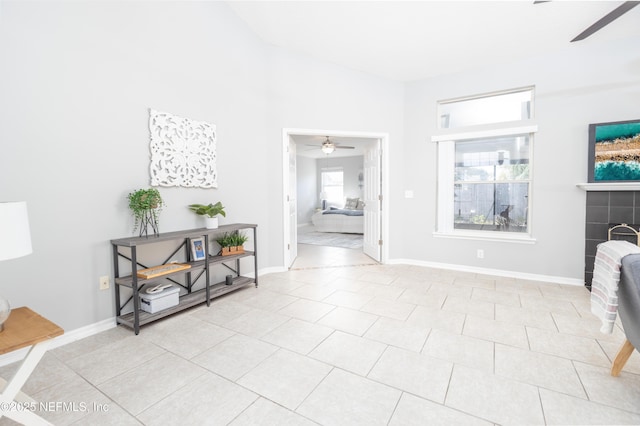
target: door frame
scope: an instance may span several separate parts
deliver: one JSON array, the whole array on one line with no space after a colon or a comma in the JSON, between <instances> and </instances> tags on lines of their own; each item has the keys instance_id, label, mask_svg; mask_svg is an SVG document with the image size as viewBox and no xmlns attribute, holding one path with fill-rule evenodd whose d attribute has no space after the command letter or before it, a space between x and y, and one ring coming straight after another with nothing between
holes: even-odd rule
<instances>
[{"instance_id":1,"label":"door frame","mask_svg":"<svg viewBox=\"0 0 640 426\"><path fill-rule=\"evenodd\" d=\"M283 249L283 267L287 270L290 263L289 252L287 245L289 240L290 224L288 213L289 209L287 196L289 191L289 154L288 149L290 136L295 135L307 135L311 136L316 135L334 137L353 137L375 139L380 140L381 188L382 201L381 204L381 227L380 234L383 241L381 253L381 263L384 264L388 261L389 239L389 169L389 133L354 131L349 131L314 129L283 128L281 150L282 148L282 191L283 241L282 245Z\"/></svg>"}]
</instances>

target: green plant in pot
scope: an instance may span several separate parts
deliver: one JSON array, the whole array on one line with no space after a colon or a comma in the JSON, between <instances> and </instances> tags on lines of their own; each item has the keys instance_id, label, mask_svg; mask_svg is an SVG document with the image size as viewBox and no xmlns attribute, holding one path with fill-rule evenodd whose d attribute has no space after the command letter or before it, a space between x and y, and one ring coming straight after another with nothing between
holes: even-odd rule
<instances>
[{"instance_id":1,"label":"green plant in pot","mask_svg":"<svg viewBox=\"0 0 640 426\"><path fill-rule=\"evenodd\" d=\"M158 190L154 188L140 189L128 194L129 207L134 217L134 232L139 228L139 236L148 236L149 226L155 236L159 234L159 215L164 205L162 198Z\"/></svg>"},{"instance_id":2,"label":"green plant in pot","mask_svg":"<svg viewBox=\"0 0 640 426\"><path fill-rule=\"evenodd\" d=\"M244 253L244 249L243 244L248 241L248 237L242 233L238 232L232 233L226 233L215 240L221 247L221 255L224 256L236 254Z\"/></svg>"},{"instance_id":3,"label":"green plant in pot","mask_svg":"<svg viewBox=\"0 0 640 426\"><path fill-rule=\"evenodd\" d=\"M207 205L201 204L192 204L187 207L194 212L199 215L205 216L205 225L207 229L214 229L218 228L218 214L226 218L226 214L223 206L221 202L218 202L214 204L211 203Z\"/></svg>"}]
</instances>

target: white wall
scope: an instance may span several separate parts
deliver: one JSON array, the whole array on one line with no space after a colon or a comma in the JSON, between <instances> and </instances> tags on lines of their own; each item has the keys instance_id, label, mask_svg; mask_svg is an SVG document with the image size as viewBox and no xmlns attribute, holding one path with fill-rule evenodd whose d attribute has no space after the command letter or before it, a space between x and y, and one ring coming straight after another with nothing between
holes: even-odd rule
<instances>
[{"instance_id":1,"label":"white wall","mask_svg":"<svg viewBox=\"0 0 640 426\"><path fill-rule=\"evenodd\" d=\"M0 20L0 200L26 200L29 205L34 251L30 256L0 263L1 291L15 306L28 305L70 331L114 316L113 291L98 291L98 276L112 275L110 239L131 235L132 220L126 205L127 193L149 185L148 107L217 124L219 189L159 188L167 203L161 217L160 232L203 226L185 206L194 202L223 201L228 213L221 223L244 222L259 224L259 268L283 266L282 128L299 128L389 133L388 168L390 235L385 239L392 259L403 258L575 278L582 278L585 194L574 185L586 179L588 123L639 118L640 72L636 39L602 45L591 43L574 45L561 54L408 84L389 81L263 44L223 2L3 2ZM534 146L533 227L536 245L526 245L435 239L435 146L428 141L435 130L436 100L536 84L536 115L540 128ZM477 247L485 249L485 260L474 258ZM404 189L413 189L416 198L403 199Z\"/></svg>"},{"instance_id":2,"label":"white wall","mask_svg":"<svg viewBox=\"0 0 640 426\"><path fill-rule=\"evenodd\" d=\"M317 175L316 160L314 159L301 156L297 156L296 162L297 186L297 218L298 226L311 223L311 217L314 213L316 208L320 206L319 197L319 193L317 187Z\"/></svg>"},{"instance_id":3,"label":"white wall","mask_svg":"<svg viewBox=\"0 0 640 426\"><path fill-rule=\"evenodd\" d=\"M392 226L401 223L402 218L396 215L395 203L400 200L403 177L402 168L404 97L404 84L387 80L301 55L296 55L279 48L270 47L268 57L268 86L269 90L266 139L282 141L282 128L297 129L324 129L338 132L389 133L389 152L384 153L389 159L391 171L387 174L390 188L388 196L392 207L387 213ZM282 150L268 153L267 161L280 167L280 174L269 174L269 188L282 188ZM284 202L281 197L273 196L269 201L269 217L282 219ZM283 223L273 220L268 231L268 238L282 241ZM394 234L389 240L391 247L402 244ZM280 255L280 264L285 263Z\"/></svg>"},{"instance_id":4,"label":"white wall","mask_svg":"<svg viewBox=\"0 0 640 426\"><path fill-rule=\"evenodd\" d=\"M131 190L149 186L149 152L148 107L217 125L219 189L159 188L167 204L160 218L160 232L201 227L203 222L186 208L189 203L222 201L227 208L227 218L221 218L221 223L239 222L258 223L260 229L268 227L266 215L255 214L267 204L268 188L264 180L251 178L269 173L263 159L267 148L264 143L266 86L265 77L265 51L262 44L224 3L212 2L4 2L0 32L0 139L3 153L0 157L0 200L27 200L35 252L31 256L0 263L3 293L14 306L27 305L69 330L115 316L113 291L98 291L98 276L112 275L110 239L132 235L132 220L125 199ZM264 238L260 265L268 264L268 246Z\"/></svg>"},{"instance_id":5,"label":"white wall","mask_svg":"<svg viewBox=\"0 0 640 426\"><path fill-rule=\"evenodd\" d=\"M113 275L109 240L131 235L132 221L125 197L132 190L149 186L148 107L217 125L219 189L159 188L167 204L160 219L160 232L201 227L203 222L185 207L194 202L222 201L228 210L221 223L242 222L259 224L259 268L283 267L282 128L321 128L389 132L397 145L402 141L403 85L270 47L258 39L224 2L21 2L3 1L0 25L0 140L0 200L24 200L28 202L34 250L31 256L0 263L2 293L15 306L28 305L69 331L115 316L113 291L98 291L98 276Z\"/></svg>"},{"instance_id":6,"label":"white wall","mask_svg":"<svg viewBox=\"0 0 640 426\"><path fill-rule=\"evenodd\" d=\"M587 180L588 123L639 119L640 79L639 38L605 44L590 42L572 44L562 53L494 67L407 84L405 110L405 166L404 178L415 190L415 198L404 200L395 207L406 213L401 233L405 245L394 252L395 256L432 262L554 276L582 280L584 267L585 193L574 185ZM532 230L537 242L533 245L436 238L432 235L436 222L436 145L429 140L436 131L436 104L438 100L519 87L535 84L535 117L540 129L534 139L532 202ZM476 249L484 249L484 259L476 259Z\"/></svg>"}]
</instances>

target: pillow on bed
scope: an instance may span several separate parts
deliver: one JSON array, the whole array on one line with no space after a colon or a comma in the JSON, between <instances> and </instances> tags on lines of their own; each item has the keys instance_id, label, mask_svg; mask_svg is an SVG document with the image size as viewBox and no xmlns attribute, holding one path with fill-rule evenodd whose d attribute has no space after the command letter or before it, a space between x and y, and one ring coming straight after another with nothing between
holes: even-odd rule
<instances>
[{"instance_id":1,"label":"pillow on bed","mask_svg":"<svg viewBox=\"0 0 640 426\"><path fill-rule=\"evenodd\" d=\"M350 210L354 210L356 209L358 204L359 198L346 198L346 202L344 208Z\"/></svg>"},{"instance_id":2,"label":"pillow on bed","mask_svg":"<svg viewBox=\"0 0 640 426\"><path fill-rule=\"evenodd\" d=\"M363 210L365 205L363 201L362 200L358 200L357 207L356 205L356 210Z\"/></svg>"}]
</instances>

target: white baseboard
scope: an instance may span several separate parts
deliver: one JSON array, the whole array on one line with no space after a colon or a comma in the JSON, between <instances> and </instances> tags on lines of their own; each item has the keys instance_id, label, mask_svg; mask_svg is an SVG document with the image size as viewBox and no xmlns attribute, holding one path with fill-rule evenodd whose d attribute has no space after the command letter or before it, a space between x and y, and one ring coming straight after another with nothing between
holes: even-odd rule
<instances>
[{"instance_id":1,"label":"white baseboard","mask_svg":"<svg viewBox=\"0 0 640 426\"><path fill-rule=\"evenodd\" d=\"M54 338L49 347L49 350L65 345L101 332L108 330L117 326L116 318L114 317L73 330L66 332L62 335ZM23 348L23 349L0 356L0 367L20 361L25 358L28 352L29 348ZM270 267L258 270L258 276L274 273L287 271L288 269L280 267ZM254 279L253 273L243 274Z\"/></svg>"},{"instance_id":2,"label":"white baseboard","mask_svg":"<svg viewBox=\"0 0 640 426\"><path fill-rule=\"evenodd\" d=\"M402 264L468 272L498 276L571 285L578 286L584 286L584 281L579 279L518 272L451 264L423 261L411 259L391 259L386 262L388 264ZM68 332L54 339L51 344L50 349L53 349L110 329L117 326L115 316ZM0 356L0 367L22 360L26 355L29 348L25 348L14 352ZM288 268L280 267L269 267L258 270L258 276L274 273L284 272L288 271ZM247 276L253 278L253 274L249 273Z\"/></svg>"},{"instance_id":3,"label":"white baseboard","mask_svg":"<svg viewBox=\"0 0 640 426\"><path fill-rule=\"evenodd\" d=\"M459 271L498 276L536 281L540 281L577 286L585 286L584 280L573 278L552 276L494 269L477 267L462 265L423 261L411 259L391 259L386 262L389 264L403 264Z\"/></svg>"},{"instance_id":4,"label":"white baseboard","mask_svg":"<svg viewBox=\"0 0 640 426\"><path fill-rule=\"evenodd\" d=\"M64 334L53 339L49 347L50 350L101 332L116 327L116 322L115 317L105 320L64 333ZM27 355L29 348L23 348L23 349L0 356L0 366L4 366L21 360Z\"/></svg>"},{"instance_id":5,"label":"white baseboard","mask_svg":"<svg viewBox=\"0 0 640 426\"><path fill-rule=\"evenodd\" d=\"M259 270L259 276L274 273L287 272L288 268L277 266L278 267L274 267L264 268Z\"/></svg>"},{"instance_id":6,"label":"white baseboard","mask_svg":"<svg viewBox=\"0 0 640 426\"><path fill-rule=\"evenodd\" d=\"M273 273L284 272L288 271L288 269L287 268L279 267L267 267L269 268L264 268L259 270L258 272L258 276L260 276ZM250 272L246 273L242 273L242 276L245 276L249 278L255 278L255 277L254 273Z\"/></svg>"}]
</instances>

